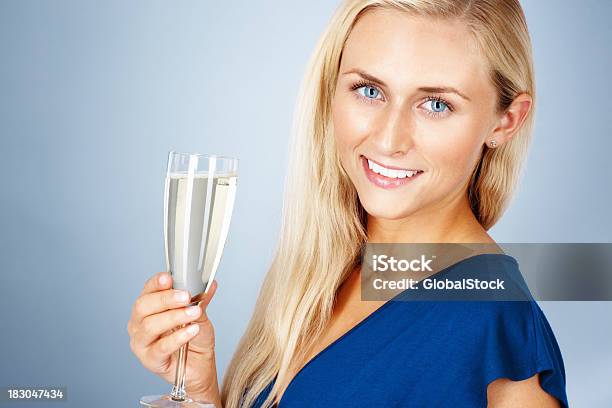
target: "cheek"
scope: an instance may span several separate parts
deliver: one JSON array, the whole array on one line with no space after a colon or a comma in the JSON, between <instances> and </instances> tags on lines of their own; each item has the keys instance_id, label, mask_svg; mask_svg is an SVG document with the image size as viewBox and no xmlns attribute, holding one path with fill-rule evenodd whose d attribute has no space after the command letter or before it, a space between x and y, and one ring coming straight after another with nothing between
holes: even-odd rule
<instances>
[{"instance_id":1,"label":"cheek","mask_svg":"<svg viewBox=\"0 0 612 408\"><path fill-rule=\"evenodd\" d=\"M422 145L424 153L433 162L433 167L439 170L445 178L443 179L449 181L452 179L455 183L462 182L464 178L469 177L479 157L480 152L481 136L482 129L472 121L466 121L462 123L458 122L440 132L434 142Z\"/></svg>"},{"instance_id":2,"label":"cheek","mask_svg":"<svg viewBox=\"0 0 612 408\"><path fill-rule=\"evenodd\" d=\"M371 125L367 115L357 107L351 95L334 96L332 107L332 116L333 120L334 134L337 144L340 149L345 151L350 149L356 147L366 139Z\"/></svg>"}]
</instances>

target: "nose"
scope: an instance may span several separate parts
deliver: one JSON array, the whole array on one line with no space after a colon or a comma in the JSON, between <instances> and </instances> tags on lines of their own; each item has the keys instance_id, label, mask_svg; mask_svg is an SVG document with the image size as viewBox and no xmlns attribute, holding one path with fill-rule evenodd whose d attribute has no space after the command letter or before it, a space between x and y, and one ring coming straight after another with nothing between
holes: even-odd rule
<instances>
[{"instance_id":1,"label":"nose","mask_svg":"<svg viewBox=\"0 0 612 408\"><path fill-rule=\"evenodd\" d=\"M414 127L414 119L409 107L403 107L399 106L394 108L390 107L384 111L387 111L380 118L380 125L372 137L375 145L378 151L381 155L392 156L400 156L406 154L414 145L413 133Z\"/></svg>"}]
</instances>

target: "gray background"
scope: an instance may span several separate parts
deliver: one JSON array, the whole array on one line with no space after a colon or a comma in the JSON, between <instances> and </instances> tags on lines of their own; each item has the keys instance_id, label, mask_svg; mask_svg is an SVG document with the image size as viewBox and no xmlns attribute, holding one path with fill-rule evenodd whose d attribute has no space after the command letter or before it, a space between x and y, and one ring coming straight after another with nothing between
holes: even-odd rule
<instances>
[{"instance_id":1,"label":"gray background","mask_svg":"<svg viewBox=\"0 0 612 408\"><path fill-rule=\"evenodd\" d=\"M291 117L299 83L316 40L336 7L337 1L242 1L237 3L182 1L1 1L0 6L0 211L1 217L0 386L67 385L71 407L136 406L140 394L169 391L170 386L146 371L130 352L126 326L131 306L147 277L162 269L162 191L167 150L199 151L238 156L241 161L237 202L226 249L218 275L219 289L209 311L216 328L219 370L221 376L249 318L277 238ZM612 220L607 210L611 197L611 124L607 97L612 91L608 75L612 70L610 53L612 2L608 1L523 1L534 45L539 102L534 139L522 184L509 210L491 233L498 242L612 242ZM570 402L581 407L609 407L612 400L611 303L542 302L565 357Z\"/></svg>"}]
</instances>

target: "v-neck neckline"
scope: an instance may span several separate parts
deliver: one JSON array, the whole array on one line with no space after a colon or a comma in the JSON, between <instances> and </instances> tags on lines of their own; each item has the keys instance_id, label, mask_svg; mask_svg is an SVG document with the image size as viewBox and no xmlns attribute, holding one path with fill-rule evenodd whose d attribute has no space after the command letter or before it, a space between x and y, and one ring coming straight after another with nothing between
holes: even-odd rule
<instances>
[{"instance_id":1,"label":"v-neck neckline","mask_svg":"<svg viewBox=\"0 0 612 408\"><path fill-rule=\"evenodd\" d=\"M278 404L274 405L274 407L279 408L285 396L302 372L323 355L330 349L359 328L379 314L379 311L385 308L391 303L395 303L396 296L386 302L344 333L325 347L308 361L305 365L303 365L297 373L293 377L285 389ZM276 381L276 377L271 381L271 385Z\"/></svg>"},{"instance_id":2,"label":"v-neck neckline","mask_svg":"<svg viewBox=\"0 0 612 408\"><path fill-rule=\"evenodd\" d=\"M277 404L272 406L276 408L281 408L281 404L287 393L300 375L314 362L336 345L366 323L378 315L391 304L398 303L398 299L411 290L412 289L405 289L387 301L381 306L368 315L363 319L325 347L318 353L314 356L304 365L300 369L293 377L285 389L281 398ZM464 258L457 262L448 266L433 274L430 277L445 273L470 260L484 256L500 256L516 263L516 259L504 253L481 253ZM274 377L267 387L275 383L277 377Z\"/></svg>"}]
</instances>

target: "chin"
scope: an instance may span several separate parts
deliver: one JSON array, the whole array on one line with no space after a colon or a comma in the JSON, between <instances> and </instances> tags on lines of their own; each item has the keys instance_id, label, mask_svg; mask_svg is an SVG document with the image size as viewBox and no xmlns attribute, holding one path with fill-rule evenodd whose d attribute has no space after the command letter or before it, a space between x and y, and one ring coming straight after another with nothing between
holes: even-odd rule
<instances>
[{"instance_id":1,"label":"chin","mask_svg":"<svg viewBox=\"0 0 612 408\"><path fill-rule=\"evenodd\" d=\"M370 199L360 199L361 204L368 215L377 218L391 220L395 220L405 218L415 211L409 207L404 203L401 205L396 205L399 204L378 198L370 197Z\"/></svg>"}]
</instances>

